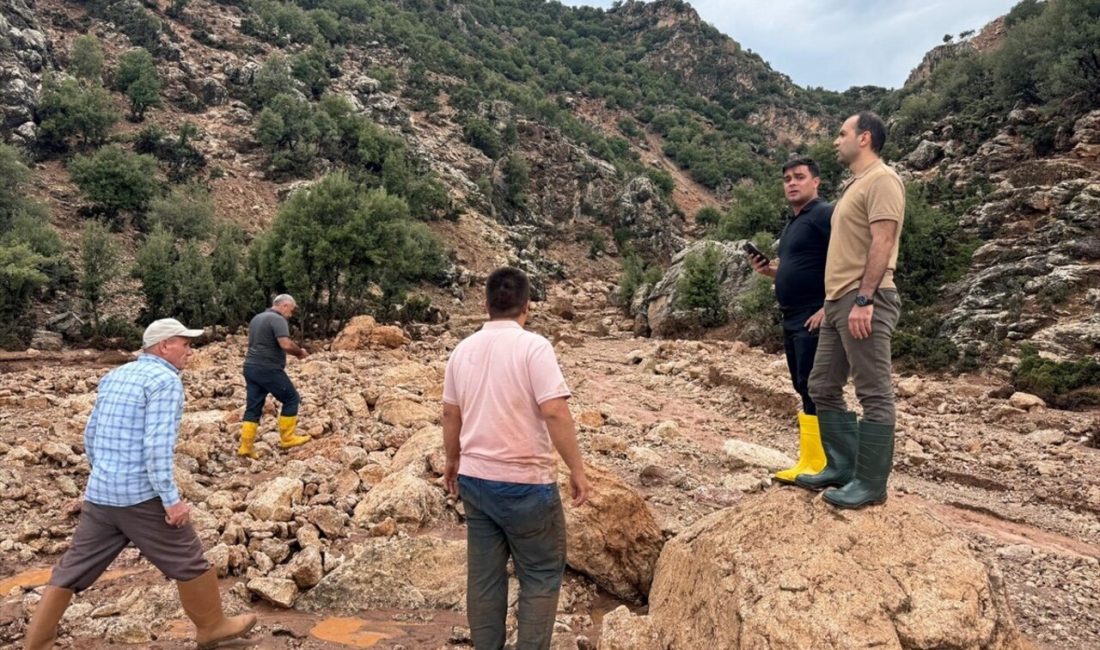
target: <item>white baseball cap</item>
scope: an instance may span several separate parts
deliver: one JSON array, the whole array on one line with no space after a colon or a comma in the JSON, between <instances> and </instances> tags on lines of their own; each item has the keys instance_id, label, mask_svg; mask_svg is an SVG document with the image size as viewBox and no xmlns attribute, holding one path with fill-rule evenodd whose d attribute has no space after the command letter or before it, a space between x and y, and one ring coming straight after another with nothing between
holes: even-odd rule
<instances>
[{"instance_id":1,"label":"white baseball cap","mask_svg":"<svg viewBox=\"0 0 1100 650\"><path fill-rule=\"evenodd\" d=\"M189 338L196 338L204 334L203 329L188 329L179 321L175 319L167 318L155 321L146 328L143 335L143 349L147 349L164 340L177 336L181 336Z\"/></svg>"}]
</instances>

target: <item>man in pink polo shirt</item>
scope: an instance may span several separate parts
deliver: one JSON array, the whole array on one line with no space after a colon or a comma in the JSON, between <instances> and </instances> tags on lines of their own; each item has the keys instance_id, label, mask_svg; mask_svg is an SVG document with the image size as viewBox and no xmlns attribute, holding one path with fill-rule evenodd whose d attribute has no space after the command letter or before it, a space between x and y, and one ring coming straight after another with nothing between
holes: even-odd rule
<instances>
[{"instance_id":1,"label":"man in pink polo shirt","mask_svg":"<svg viewBox=\"0 0 1100 650\"><path fill-rule=\"evenodd\" d=\"M571 395L549 340L522 329L528 318L530 283L521 270L505 267L492 272L486 284L486 301L490 319L480 331L462 341L451 354L446 369L443 400L443 431L447 460L444 480L452 496L461 494L467 521L468 562L467 609L472 639L477 650L501 650L505 645L508 596L507 560L511 557L520 586L517 650L547 650L550 646L566 555L565 521L557 486L555 448L569 468L574 507L585 503L589 489L567 400Z\"/></svg>"}]
</instances>

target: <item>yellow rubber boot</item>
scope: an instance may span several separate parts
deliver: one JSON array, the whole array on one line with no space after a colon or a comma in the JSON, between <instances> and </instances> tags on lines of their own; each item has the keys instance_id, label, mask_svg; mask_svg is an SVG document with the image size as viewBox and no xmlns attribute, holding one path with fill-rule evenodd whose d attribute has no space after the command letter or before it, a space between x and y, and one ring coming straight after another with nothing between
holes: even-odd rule
<instances>
[{"instance_id":1,"label":"yellow rubber boot","mask_svg":"<svg viewBox=\"0 0 1100 650\"><path fill-rule=\"evenodd\" d=\"M798 463L792 468L776 472L775 477L778 481L786 483L794 483L797 476L804 474L816 474L822 471L826 465L826 457L822 444L818 419L816 415L808 415L800 412L798 416L800 428L800 450Z\"/></svg>"},{"instance_id":2,"label":"yellow rubber boot","mask_svg":"<svg viewBox=\"0 0 1100 650\"><path fill-rule=\"evenodd\" d=\"M247 457L255 460L260 457L254 448L254 442L257 435L258 423L244 421L242 424L240 439L240 445L237 452L237 456Z\"/></svg>"},{"instance_id":3,"label":"yellow rubber boot","mask_svg":"<svg viewBox=\"0 0 1100 650\"><path fill-rule=\"evenodd\" d=\"M280 416L278 420L278 427L280 435L280 447L286 449L298 446L310 441L311 437L307 435L296 435L295 433L298 417L296 416Z\"/></svg>"}]
</instances>

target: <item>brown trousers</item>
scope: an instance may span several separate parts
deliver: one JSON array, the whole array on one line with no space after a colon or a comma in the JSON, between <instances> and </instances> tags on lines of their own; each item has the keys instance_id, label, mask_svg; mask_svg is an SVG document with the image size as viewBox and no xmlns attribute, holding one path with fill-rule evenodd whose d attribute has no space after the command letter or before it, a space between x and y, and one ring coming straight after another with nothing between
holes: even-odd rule
<instances>
[{"instance_id":1,"label":"brown trousers","mask_svg":"<svg viewBox=\"0 0 1100 650\"><path fill-rule=\"evenodd\" d=\"M204 557L201 543L191 524L176 528L165 522L165 510L159 497L132 506L120 507L98 505L87 501L83 503L80 519L69 549L53 569L49 584L79 592L89 587L101 576L127 545L131 543L169 579L184 581L195 579L211 567Z\"/></svg>"},{"instance_id":2,"label":"brown trousers","mask_svg":"<svg viewBox=\"0 0 1100 650\"><path fill-rule=\"evenodd\" d=\"M855 290L824 304L825 317L821 327L814 363L809 379L809 392L818 410L839 411L847 411L843 390L850 376L854 382L857 397L862 407L864 420L894 426L896 418L895 404L891 374L891 339L900 315L901 301L897 291L892 289L881 289L875 292L871 337L864 339L855 339L848 329L848 318L857 294Z\"/></svg>"}]
</instances>

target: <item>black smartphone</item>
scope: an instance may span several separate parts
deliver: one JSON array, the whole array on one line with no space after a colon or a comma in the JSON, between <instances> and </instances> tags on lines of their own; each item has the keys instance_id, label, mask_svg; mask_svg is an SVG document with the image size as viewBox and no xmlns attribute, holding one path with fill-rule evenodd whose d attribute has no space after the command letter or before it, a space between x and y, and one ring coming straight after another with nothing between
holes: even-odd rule
<instances>
[{"instance_id":1,"label":"black smartphone","mask_svg":"<svg viewBox=\"0 0 1100 650\"><path fill-rule=\"evenodd\" d=\"M770 264L770 259L751 242L745 242L742 249L747 253L752 256L761 258L765 265Z\"/></svg>"}]
</instances>

